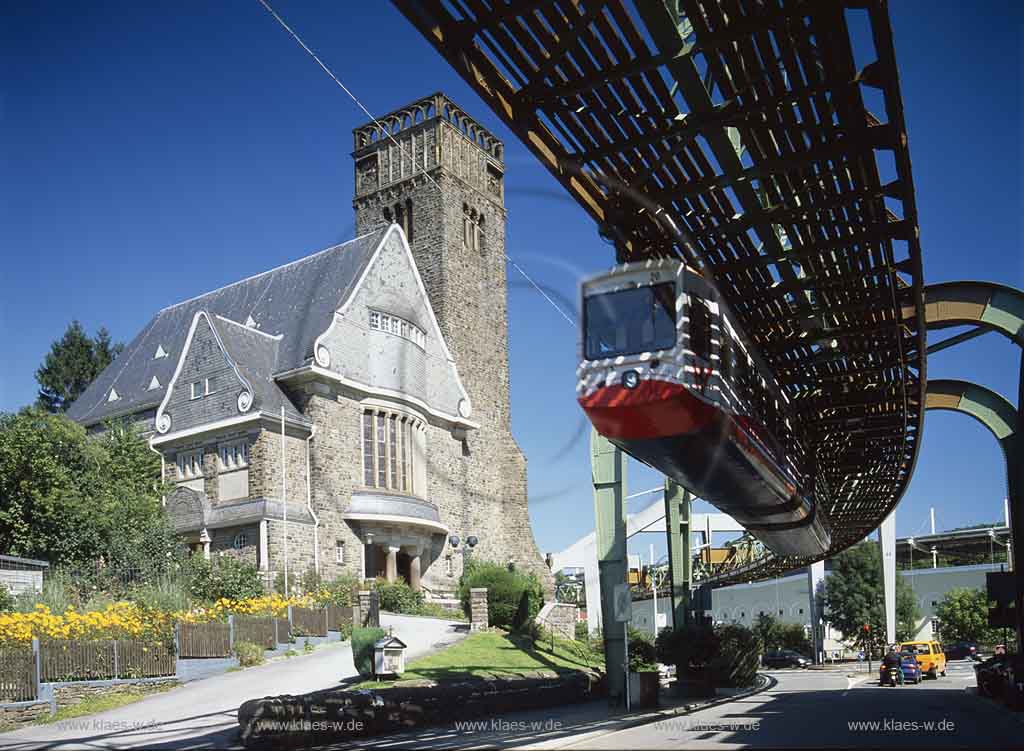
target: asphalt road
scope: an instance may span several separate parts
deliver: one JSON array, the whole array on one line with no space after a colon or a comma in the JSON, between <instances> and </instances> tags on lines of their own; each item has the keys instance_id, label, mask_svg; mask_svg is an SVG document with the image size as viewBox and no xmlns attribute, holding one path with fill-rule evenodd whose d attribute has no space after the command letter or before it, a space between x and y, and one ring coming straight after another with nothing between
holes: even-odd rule
<instances>
[{"instance_id":1,"label":"asphalt road","mask_svg":"<svg viewBox=\"0 0 1024 751\"><path fill-rule=\"evenodd\" d=\"M1024 747L1024 722L991 702L972 695L967 689L974 686L973 663L951 662L946 677L901 687L880 687L876 677L848 678L844 672L822 671L778 671L768 672L778 683L765 692L699 712L567 744L560 748L641 749L829 748L987 748L1010 749Z\"/></svg>"},{"instance_id":2,"label":"asphalt road","mask_svg":"<svg viewBox=\"0 0 1024 751\"><path fill-rule=\"evenodd\" d=\"M609 711L604 701L498 716L481 722L426 728L399 736L340 741L333 748L395 751L399 749L634 749L950 748L1007 749L1024 748L1024 721L966 690L974 685L972 664L952 663L945 677L912 686L892 688L878 686L875 672L869 675L863 666L855 677L847 677L851 669L767 671L776 684L758 694L685 715L680 715L622 730L630 719ZM854 725L863 721L875 725Z\"/></svg>"},{"instance_id":3,"label":"asphalt road","mask_svg":"<svg viewBox=\"0 0 1024 751\"><path fill-rule=\"evenodd\" d=\"M356 675L349 643L345 642L319 648L311 654L276 660L261 666L223 674L191 683L108 712L0 734L0 750L11 751L46 748L66 749L129 748L222 748L237 744L237 708L247 700L276 694L298 694L337 686ZM454 622L381 613L383 628L393 627L394 633L408 645L407 657L411 659L463 638L465 623L458 631Z\"/></svg>"}]
</instances>

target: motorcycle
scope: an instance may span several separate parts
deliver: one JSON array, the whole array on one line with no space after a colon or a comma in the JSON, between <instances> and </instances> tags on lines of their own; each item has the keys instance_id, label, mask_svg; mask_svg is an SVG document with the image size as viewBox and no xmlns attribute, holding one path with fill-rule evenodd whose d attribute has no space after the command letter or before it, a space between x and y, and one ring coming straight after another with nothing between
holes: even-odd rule
<instances>
[{"instance_id":1,"label":"motorcycle","mask_svg":"<svg viewBox=\"0 0 1024 751\"><path fill-rule=\"evenodd\" d=\"M900 681L900 674L901 668L898 666L890 666L885 670L886 681L885 685L895 687L899 685Z\"/></svg>"}]
</instances>

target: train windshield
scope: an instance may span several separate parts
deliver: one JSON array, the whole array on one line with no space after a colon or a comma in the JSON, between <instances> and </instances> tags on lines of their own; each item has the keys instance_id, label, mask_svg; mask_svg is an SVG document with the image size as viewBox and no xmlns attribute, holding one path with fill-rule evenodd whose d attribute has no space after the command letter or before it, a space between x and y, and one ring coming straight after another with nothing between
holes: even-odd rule
<instances>
[{"instance_id":1,"label":"train windshield","mask_svg":"<svg viewBox=\"0 0 1024 751\"><path fill-rule=\"evenodd\" d=\"M676 342L675 284L671 282L658 284L591 296L585 299L584 321L585 329L585 358L591 360L672 348Z\"/></svg>"}]
</instances>

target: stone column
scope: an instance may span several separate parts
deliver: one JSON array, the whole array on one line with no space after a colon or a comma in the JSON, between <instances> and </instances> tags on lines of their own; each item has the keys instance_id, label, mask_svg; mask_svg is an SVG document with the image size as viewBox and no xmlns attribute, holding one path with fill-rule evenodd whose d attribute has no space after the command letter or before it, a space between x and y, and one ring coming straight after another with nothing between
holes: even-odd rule
<instances>
[{"instance_id":1,"label":"stone column","mask_svg":"<svg viewBox=\"0 0 1024 751\"><path fill-rule=\"evenodd\" d=\"M386 580L390 583L396 582L397 577L397 555L399 551L399 548L394 546L388 546L387 550L386 567Z\"/></svg>"},{"instance_id":2,"label":"stone column","mask_svg":"<svg viewBox=\"0 0 1024 751\"><path fill-rule=\"evenodd\" d=\"M364 627L367 625L367 621L371 608L371 592L368 590L360 590L357 595L358 599L359 622L354 625Z\"/></svg>"},{"instance_id":3,"label":"stone column","mask_svg":"<svg viewBox=\"0 0 1024 751\"><path fill-rule=\"evenodd\" d=\"M470 630L475 631L486 630L488 627L488 615L487 588L470 588Z\"/></svg>"},{"instance_id":4,"label":"stone column","mask_svg":"<svg viewBox=\"0 0 1024 751\"><path fill-rule=\"evenodd\" d=\"M409 583L412 591L421 591L421 551L417 549L410 553L411 558L410 563L410 579Z\"/></svg>"}]
</instances>

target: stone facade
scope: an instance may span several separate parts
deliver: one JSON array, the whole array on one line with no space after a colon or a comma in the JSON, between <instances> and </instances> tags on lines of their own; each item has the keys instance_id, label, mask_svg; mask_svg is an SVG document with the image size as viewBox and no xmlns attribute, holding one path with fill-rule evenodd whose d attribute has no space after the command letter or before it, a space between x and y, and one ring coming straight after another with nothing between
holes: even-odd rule
<instances>
[{"instance_id":1,"label":"stone facade","mask_svg":"<svg viewBox=\"0 0 1024 751\"><path fill-rule=\"evenodd\" d=\"M528 514L525 459L511 432L508 351L507 293L502 144L440 94L409 106L379 120L404 147L401 151L372 124L355 130L357 189L354 204L359 235L388 220L400 221L409 229L411 249L438 322L473 404L473 418L481 426L469 434L458 456L437 456L431 496L456 499L461 538L471 534L480 539L475 555L504 564L514 559L517 565L537 574L549 591L554 585L534 541ZM378 180L363 179L359 165L374 165Z\"/></svg>"},{"instance_id":2,"label":"stone facade","mask_svg":"<svg viewBox=\"0 0 1024 751\"><path fill-rule=\"evenodd\" d=\"M256 564L271 582L284 568L286 547L291 582L313 567L327 580L339 575L402 577L437 600L452 596L462 571L467 539L476 538L475 557L537 573L547 591L554 589L551 576L534 542L527 506L526 460L511 434L502 144L442 95L434 95L355 131L357 239L163 310L123 356L138 366L104 373L83 402L81 418L110 408L103 395L117 390L118 400L144 405L147 423L156 423L151 445L165 457L164 479L176 488L166 499L172 520L195 550L208 556L231 555ZM152 377L167 387L154 414L151 405L161 394L142 389ZM286 421L282 469L282 409ZM282 498L282 471L288 488Z\"/></svg>"}]
</instances>

